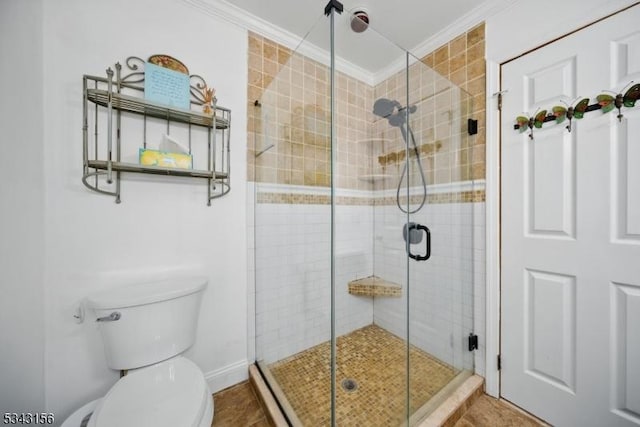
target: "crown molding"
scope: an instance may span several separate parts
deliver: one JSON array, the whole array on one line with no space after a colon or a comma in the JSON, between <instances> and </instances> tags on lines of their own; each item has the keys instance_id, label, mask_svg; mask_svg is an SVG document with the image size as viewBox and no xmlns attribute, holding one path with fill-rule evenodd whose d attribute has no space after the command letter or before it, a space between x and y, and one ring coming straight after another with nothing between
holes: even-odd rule
<instances>
[{"instance_id":1,"label":"crown molding","mask_svg":"<svg viewBox=\"0 0 640 427\"><path fill-rule=\"evenodd\" d=\"M421 58L448 42L472 28L485 21L486 19L509 6L518 0L487 0L458 19L433 36L420 43L409 50L416 58Z\"/></svg>"},{"instance_id":2,"label":"crown molding","mask_svg":"<svg viewBox=\"0 0 640 427\"><path fill-rule=\"evenodd\" d=\"M272 40L294 50L300 42L301 38L290 32L274 25L263 19L244 10L224 0L180 0L184 3L206 14L223 20L240 27L260 34L268 37Z\"/></svg>"},{"instance_id":3,"label":"crown molding","mask_svg":"<svg viewBox=\"0 0 640 427\"><path fill-rule=\"evenodd\" d=\"M409 60L417 61L453 39L486 20L498 12L510 6L518 0L487 0L479 6L471 10L436 34L408 50L413 57ZM403 70L406 65L406 59L404 55L391 63L386 67L378 71L373 74L373 84L377 85L393 75Z\"/></svg>"},{"instance_id":4,"label":"crown molding","mask_svg":"<svg viewBox=\"0 0 640 427\"><path fill-rule=\"evenodd\" d=\"M330 65L327 51L309 42L301 44L303 38L244 10L224 0L179 0L207 15L215 17L266 37L273 41L326 65ZM513 5L518 0L487 0L458 19L436 34L408 50L414 58L409 60L416 61L499 12ZM337 68L343 73L359 80L371 86L377 85L396 73L402 71L406 65L406 55L402 55L386 67L373 73L340 57L336 57Z\"/></svg>"},{"instance_id":5,"label":"crown molding","mask_svg":"<svg viewBox=\"0 0 640 427\"><path fill-rule=\"evenodd\" d=\"M303 55L328 66L330 65L330 59L327 51L309 42L301 43L303 38L244 10L224 0L180 0L184 3L208 15L218 18L245 29L254 32ZM373 85L373 74L366 70L340 57L336 57L336 66L339 71L371 86Z\"/></svg>"}]
</instances>

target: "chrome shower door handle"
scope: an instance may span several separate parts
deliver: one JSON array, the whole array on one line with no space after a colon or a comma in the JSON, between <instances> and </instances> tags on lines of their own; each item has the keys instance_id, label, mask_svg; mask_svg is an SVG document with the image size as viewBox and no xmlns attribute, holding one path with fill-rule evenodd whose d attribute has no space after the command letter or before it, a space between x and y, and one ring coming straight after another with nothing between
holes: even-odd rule
<instances>
[{"instance_id":1,"label":"chrome shower door handle","mask_svg":"<svg viewBox=\"0 0 640 427\"><path fill-rule=\"evenodd\" d=\"M416 255L411 253L410 248L409 244L409 257L418 261L424 261L429 259L431 254L431 237L429 228L421 224L413 224L411 228L412 228L424 231L426 235L425 244L426 242L426 251L425 255Z\"/></svg>"},{"instance_id":2,"label":"chrome shower door handle","mask_svg":"<svg viewBox=\"0 0 640 427\"><path fill-rule=\"evenodd\" d=\"M120 312L115 311L108 315L109 316L100 317L95 320L98 322L108 322L120 320L121 316Z\"/></svg>"}]
</instances>

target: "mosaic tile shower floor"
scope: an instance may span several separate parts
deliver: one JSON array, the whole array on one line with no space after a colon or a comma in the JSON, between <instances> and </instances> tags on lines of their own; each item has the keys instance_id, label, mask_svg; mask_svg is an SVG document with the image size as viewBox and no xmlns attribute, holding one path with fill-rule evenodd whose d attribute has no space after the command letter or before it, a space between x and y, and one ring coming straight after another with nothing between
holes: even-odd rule
<instances>
[{"instance_id":1,"label":"mosaic tile shower floor","mask_svg":"<svg viewBox=\"0 0 640 427\"><path fill-rule=\"evenodd\" d=\"M336 421L338 426L399 426L405 420L405 390L406 348L405 341L375 325L370 325L338 338L337 343L338 367L336 375L338 385L345 379L353 379L359 384L355 391L348 392L339 386L337 393ZM269 369L304 426L330 426L330 343L326 342L270 365ZM411 368L410 399L411 414L423 405L459 373L450 366L411 345L410 352Z\"/></svg>"}]
</instances>

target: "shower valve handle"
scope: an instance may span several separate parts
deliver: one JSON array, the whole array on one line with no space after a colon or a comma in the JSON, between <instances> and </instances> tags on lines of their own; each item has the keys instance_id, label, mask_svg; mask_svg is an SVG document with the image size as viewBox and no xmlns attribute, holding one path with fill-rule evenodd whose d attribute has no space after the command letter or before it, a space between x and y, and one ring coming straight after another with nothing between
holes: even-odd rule
<instances>
[{"instance_id":1,"label":"shower valve handle","mask_svg":"<svg viewBox=\"0 0 640 427\"><path fill-rule=\"evenodd\" d=\"M425 241L426 243L426 251L425 255L420 255L412 254L410 250L410 244L409 247L409 257L418 261L424 261L429 259L431 254L431 237L429 228L421 224L413 224L411 228L425 231L426 237Z\"/></svg>"}]
</instances>

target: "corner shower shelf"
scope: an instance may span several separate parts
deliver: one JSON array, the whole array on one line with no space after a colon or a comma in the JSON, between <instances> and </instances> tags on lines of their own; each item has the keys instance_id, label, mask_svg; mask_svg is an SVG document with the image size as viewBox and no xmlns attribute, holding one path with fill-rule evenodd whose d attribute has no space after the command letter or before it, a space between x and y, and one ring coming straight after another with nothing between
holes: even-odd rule
<instances>
[{"instance_id":1,"label":"corner shower shelf","mask_svg":"<svg viewBox=\"0 0 640 427\"><path fill-rule=\"evenodd\" d=\"M383 279L374 275L364 278L348 282L348 290L349 294L363 296L373 296L400 297L402 293L402 288L399 284L389 281Z\"/></svg>"},{"instance_id":2,"label":"corner shower shelf","mask_svg":"<svg viewBox=\"0 0 640 427\"><path fill-rule=\"evenodd\" d=\"M116 203L120 203L120 182L122 173L131 173L207 179L207 204L211 205L211 200L226 195L230 190L230 138L231 110L217 105L215 98L211 98L206 82L198 75L189 75L190 106L200 109L209 108L210 114L194 110L178 108L150 101L144 98L145 67L146 61L133 56L126 59L125 64L130 73L123 75L121 63L115 63L115 72L110 68L106 70L106 77L83 75L83 184L94 192L115 196ZM123 113L134 120L139 119L141 135L127 139L139 138L143 149L147 148L148 121L155 120L165 126L167 136L176 124L181 124L188 140L188 153L192 156L192 133L198 139L199 134L202 141L196 141L194 146L200 145L201 159L206 160L206 169L186 169L146 165L121 161L123 133L122 129ZM99 138L99 129L106 132L106 137ZM89 111L89 104L95 105L95 110ZM99 125L99 119L107 122ZM90 135L94 139L89 143Z\"/></svg>"}]
</instances>

